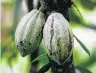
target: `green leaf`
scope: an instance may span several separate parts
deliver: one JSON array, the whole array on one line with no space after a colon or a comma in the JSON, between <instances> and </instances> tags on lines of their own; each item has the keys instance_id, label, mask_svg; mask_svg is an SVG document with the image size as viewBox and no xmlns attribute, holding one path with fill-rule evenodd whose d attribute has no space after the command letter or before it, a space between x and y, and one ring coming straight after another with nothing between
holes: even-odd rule
<instances>
[{"instance_id":1,"label":"green leaf","mask_svg":"<svg viewBox=\"0 0 96 73\"><path fill-rule=\"evenodd\" d=\"M83 18L83 17L80 11L76 5L75 5L73 1L73 5L77 10L82 18Z\"/></svg>"},{"instance_id":2,"label":"green leaf","mask_svg":"<svg viewBox=\"0 0 96 73\"><path fill-rule=\"evenodd\" d=\"M74 35L74 36L78 42L81 46L89 55L90 57L90 53L86 46Z\"/></svg>"},{"instance_id":3,"label":"green leaf","mask_svg":"<svg viewBox=\"0 0 96 73\"><path fill-rule=\"evenodd\" d=\"M43 54L34 59L31 63L33 63L43 58L45 58L43 57L47 55L47 53L46 53L44 54Z\"/></svg>"},{"instance_id":4,"label":"green leaf","mask_svg":"<svg viewBox=\"0 0 96 73\"><path fill-rule=\"evenodd\" d=\"M82 73L92 73L92 72L85 68L78 66L76 66L75 69L76 70L76 69L80 71ZM76 73L77 73L78 72L76 72Z\"/></svg>"}]
</instances>

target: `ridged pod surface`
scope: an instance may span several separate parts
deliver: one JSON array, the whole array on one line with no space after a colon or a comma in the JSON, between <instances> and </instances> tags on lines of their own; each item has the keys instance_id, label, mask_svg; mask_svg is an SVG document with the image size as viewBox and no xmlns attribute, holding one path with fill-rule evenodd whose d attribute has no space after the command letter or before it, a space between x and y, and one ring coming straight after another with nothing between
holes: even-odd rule
<instances>
[{"instance_id":1,"label":"ridged pod surface","mask_svg":"<svg viewBox=\"0 0 96 73\"><path fill-rule=\"evenodd\" d=\"M15 42L17 46L17 48L18 48L20 52L23 57L33 52L39 45L42 39L43 28L45 23L45 21L44 14L39 10L33 9L33 10L24 16L19 23L16 29L15 36Z\"/></svg>"},{"instance_id":2,"label":"ridged pod surface","mask_svg":"<svg viewBox=\"0 0 96 73\"><path fill-rule=\"evenodd\" d=\"M45 42L46 50L47 52L49 57L58 64L61 65L65 63L72 55L73 40L73 35L72 31L68 22L64 17L62 14L58 13L53 13L50 15L49 16L45 24L43 32L44 44Z\"/></svg>"}]
</instances>

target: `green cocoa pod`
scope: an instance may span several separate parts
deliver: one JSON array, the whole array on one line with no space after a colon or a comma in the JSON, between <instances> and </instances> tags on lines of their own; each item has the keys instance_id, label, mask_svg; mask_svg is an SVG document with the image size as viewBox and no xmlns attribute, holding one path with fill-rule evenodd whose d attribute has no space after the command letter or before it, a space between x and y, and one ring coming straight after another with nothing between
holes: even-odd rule
<instances>
[{"instance_id":1,"label":"green cocoa pod","mask_svg":"<svg viewBox=\"0 0 96 73\"><path fill-rule=\"evenodd\" d=\"M45 42L46 50L47 52L49 57L54 61L60 65L64 64L72 55L73 40L73 35L72 31L68 22L64 17L62 14L58 13L53 13L50 15L49 16L45 24L43 32L44 44Z\"/></svg>"},{"instance_id":2,"label":"green cocoa pod","mask_svg":"<svg viewBox=\"0 0 96 73\"><path fill-rule=\"evenodd\" d=\"M33 10L24 16L19 23L16 29L15 36L15 40L17 47L18 48L20 52L23 57L33 52L34 52L34 51L39 45L42 39L43 28L45 21L44 14L39 10L33 9Z\"/></svg>"}]
</instances>

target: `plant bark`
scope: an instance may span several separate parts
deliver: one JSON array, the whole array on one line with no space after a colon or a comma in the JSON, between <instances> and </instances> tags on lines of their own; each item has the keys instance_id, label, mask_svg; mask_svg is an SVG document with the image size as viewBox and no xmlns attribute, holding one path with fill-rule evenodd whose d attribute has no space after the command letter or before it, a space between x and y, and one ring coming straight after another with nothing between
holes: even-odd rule
<instances>
[{"instance_id":1,"label":"plant bark","mask_svg":"<svg viewBox=\"0 0 96 73\"><path fill-rule=\"evenodd\" d=\"M73 60L73 56L71 56L69 60L64 64L62 66L57 64L58 63L53 62L52 67L51 65L51 69L52 73L75 73L75 70Z\"/></svg>"}]
</instances>

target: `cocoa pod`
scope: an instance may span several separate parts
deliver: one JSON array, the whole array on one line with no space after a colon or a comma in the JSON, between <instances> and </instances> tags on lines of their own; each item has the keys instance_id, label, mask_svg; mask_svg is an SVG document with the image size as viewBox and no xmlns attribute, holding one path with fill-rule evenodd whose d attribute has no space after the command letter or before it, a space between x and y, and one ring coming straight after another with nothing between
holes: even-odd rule
<instances>
[{"instance_id":1,"label":"cocoa pod","mask_svg":"<svg viewBox=\"0 0 96 73\"><path fill-rule=\"evenodd\" d=\"M15 42L17 46L17 48L18 48L20 52L23 57L33 52L34 52L34 51L39 45L42 39L43 29L43 25L44 27L45 21L44 14L39 10L33 9L33 10L24 16L19 23L16 29L15 36Z\"/></svg>"},{"instance_id":2,"label":"cocoa pod","mask_svg":"<svg viewBox=\"0 0 96 73\"><path fill-rule=\"evenodd\" d=\"M69 24L67 20L66 20L62 14L58 13L53 13L50 15L49 16L45 24L43 32L43 37L46 48L46 50L48 54L49 57L54 61L60 65L64 64L72 55L72 49L74 42L73 38L73 34Z\"/></svg>"}]
</instances>

